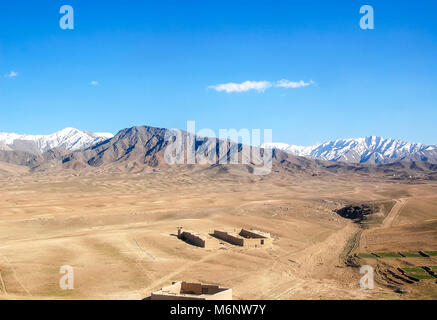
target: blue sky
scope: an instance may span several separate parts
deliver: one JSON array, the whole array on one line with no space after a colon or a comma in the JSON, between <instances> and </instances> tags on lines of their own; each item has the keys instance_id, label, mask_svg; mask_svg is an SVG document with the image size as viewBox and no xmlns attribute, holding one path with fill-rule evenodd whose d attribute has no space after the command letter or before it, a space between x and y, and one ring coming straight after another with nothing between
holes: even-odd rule
<instances>
[{"instance_id":1,"label":"blue sky","mask_svg":"<svg viewBox=\"0 0 437 320\"><path fill-rule=\"evenodd\" d=\"M307 145L332 139L375 135L431 144L437 144L437 3L433 1L291 1L99 1L23 1L0 1L0 131L36 134L50 133L68 126L94 131L107 131L115 133L120 129L136 125L149 125L172 128L185 128L187 120L195 120L198 129L241 128L273 129L273 141ZM226 93L209 87L214 85L264 80L270 85L268 89ZM359 28L360 7L365 4L373 5L375 12L375 30L363 30ZM59 26L59 7L69 3L74 9L74 30L62 30ZM276 86L281 79L309 84L298 88L285 88Z\"/></svg>"}]
</instances>

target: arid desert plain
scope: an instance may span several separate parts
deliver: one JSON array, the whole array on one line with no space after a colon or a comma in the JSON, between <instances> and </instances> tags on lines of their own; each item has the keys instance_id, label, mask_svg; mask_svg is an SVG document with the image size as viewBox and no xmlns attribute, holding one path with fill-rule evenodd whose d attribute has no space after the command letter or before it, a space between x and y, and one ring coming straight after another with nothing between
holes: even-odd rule
<instances>
[{"instance_id":1,"label":"arid desert plain","mask_svg":"<svg viewBox=\"0 0 437 320\"><path fill-rule=\"evenodd\" d=\"M67 169L50 173L29 171L24 167L2 163L0 169L0 299L143 299L149 297L152 292L179 280L214 284L233 289L233 299L437 299L437 279L432 276L437 260L434 254L437 249L437 183L433 181L394 180L350 174L314 175L285 175L275 172L266 176L247 175L232 169L224 174L207 169L118 171L80 170ZM244 248L221 242L217 249L199 248L176 238L177 226L207 234L218 228L229 230L251 228L269 232L273 238L273 246L265 248ZM368 204L377 209L363 221L358 223L333 211L353 204ZM372 265L375 269L375 289L360 289L360 265ZM61 278L60 269L64 264L74 268L74 290L61 290L59 283ZM404 271L421 272L422 276L404 275ZM427 273L420 267L429 267Z\"/></svg>"}]
</instances>

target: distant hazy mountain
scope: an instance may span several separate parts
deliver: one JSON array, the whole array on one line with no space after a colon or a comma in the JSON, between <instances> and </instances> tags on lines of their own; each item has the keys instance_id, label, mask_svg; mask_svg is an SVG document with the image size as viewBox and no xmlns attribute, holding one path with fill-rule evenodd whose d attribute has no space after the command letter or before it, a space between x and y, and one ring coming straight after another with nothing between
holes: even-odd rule
<instances>
[{"instance_id":1,"label":"distant hazy mountain","mask_svg":"<svg viewBox=\"0 0 437 320\"><path fill-rule=\"evenodd\" d=\"M338 161L355 163L386 164L401 161L424 161L432 163L437 163L437 146L426 145L419 143L410 143L398 140L390 139L385 139L380 137L370 136L372 137L353 139L341 139L327 142L311 146L302 146L290 145L282 143L276 143L264 144L263 147L268 148L278 149L294 155L310 158L331 161Z\"/></svg>"},{"instance_id":2,"label":"distant hazy mountain","mask_svg":"<svg viewBox=\"0 0 437 320\"><path fill-rule=\"evenodd\" d=\"M113 137L113 134L109 133L94 133L69 127L48 135L22 135L14 133L0 133L0 150L9 151L23 151L29 153L38 155L54 148L63 149L71 151L83 149Z\"/></svg>"}]
</instances>

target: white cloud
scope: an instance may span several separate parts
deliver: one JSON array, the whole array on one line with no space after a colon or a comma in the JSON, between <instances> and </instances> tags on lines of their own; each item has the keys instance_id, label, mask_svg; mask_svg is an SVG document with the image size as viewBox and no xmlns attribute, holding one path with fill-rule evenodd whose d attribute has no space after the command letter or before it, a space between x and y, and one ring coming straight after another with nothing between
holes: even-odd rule
<instances>
[{"instance_id":1,"label":"white cloud","mask_svg":"<svg viewBox=\"0 0 437 320\"><path fill-rule=\"evenodd\" d=\"M98 86L99 84L99 82L94 80L90 82L90 85L94 86Z\"/></svg>"},{"instance_id":2,"label":"white cloud","mask_svg":"<svg viewBox=\"0 0 437 320\"><path fill-rule=\"evenodd\" d=\"M17 77L18 75L18 73L14 71L10 71L10 73L5 75L6 78L12 78L10 79Z\"/></svg>"},{"instance_id":3,"label":"white cloud","mask_svg":"<svg viewBox=\"0 0 437 320\"><path fill-rule=\"evenodd\" d=\"M302 80L301 80L297 82L290 81L286 79L282 79L278 81L277 81L275 85L276 87L287 88L299 88L308 86L314 83L311 79L310 82L306 82Z\"/></svg>"},{"instance_id":4,"label":"white cloud","mask_svg":"<svg viewBox=\"0 0 437 320\"><path fill-rule=\"evenodd\" d=\"M210 86L208 87L215 90L219 92L224 91L227 93L238 92L245 92L251 90L255 90L263 92L264 91L272 86L271 82L265 81L246 81L242 83L228 83Z\"/></svg>"},{"instance_id":5,"label":"white cloud","mask_svg":"<svg viewBox=\"0 0 437 320\"><path fill-rule=\"evenodd\" d=\"M263 92L267 89L271 87L290 88L299 88L308 86L314 84L314 83L311 79L308 83L302 80L296 82L285 79L280 80L273 83L268 81L246 81L242 83L228 83L209 86L208 88L213 89L219 92L225 91L226 93L239 92L244 92L252 90Z\"/></svg>"}]
</instances>

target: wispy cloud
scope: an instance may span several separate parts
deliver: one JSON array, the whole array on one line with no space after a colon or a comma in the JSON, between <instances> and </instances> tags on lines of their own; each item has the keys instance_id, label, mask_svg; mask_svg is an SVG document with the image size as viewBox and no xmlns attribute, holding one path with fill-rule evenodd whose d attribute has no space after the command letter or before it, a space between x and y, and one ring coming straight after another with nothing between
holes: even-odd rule
<instances>
[{"instance_id":1,"label":"wispy cloud","mask_svg":"<svg viewBox=\"0 0 437 320\"><path fill-rule=\"evenodd\" d=\"M4 76L4 77L9 78L11 79L16 77L18 76L18 72L13 71L9 71L11 72L5 75Z\"/></svg>"},{"instance_id":2,"label":"wispy cloud","mask_svg":"<svg viewBox=\"0 0 437 320\"><path fill-rule=\"evenodd\" d=\"M247 81L240 83L227 83L209 86L208 88L213 89L219 92L224 92L228 93L237 92L244 92L252 90L257 90L255 91L263 92L267 89L272 87L287 88L299 88L308 86L314 84L312 80L308 82L302 80L298 81L291 81L286 79L282 79L276 82L264 81Z\"/></svg>"},{"instance_id":3,"label":"wispy cloud","mask_svg":"<svg viewBox=\"0 0 437 320\"><path fill-rule=\"evenodd\" d=\"M99 84L99 82L95 80L94 80L90 82L90 85L94 86L98 86Z\"/></svg>"},{"instance_id":4,"label":"wispy cloud","mask_svg":"<svg viewBox=\"0 0 437 320\"><path fill-rule=\"evenodd\" d=\"M282 79L278 81L277 81L275 86L277 87L286 88L299 88L308 86L312 84L314 84L315 83L311 80L308 82L301 80L297 82L286 80L288 79Z\"/></svg>"},{"instance_id":5,"label":"wispy cloud","mask_svg":"<svg viewBox=\"0 0 437 320\"><path fill-rule=\"evenodd\" d=\"M228 83L216 85L209 86L209 88L213 89L219 92L225 91L226 93L239 92L244 92L252 90L254 90L262 92L271 87L272 86L270 82L266 81L246 81L242 83Z\"/></svg>"}]
</instances>

